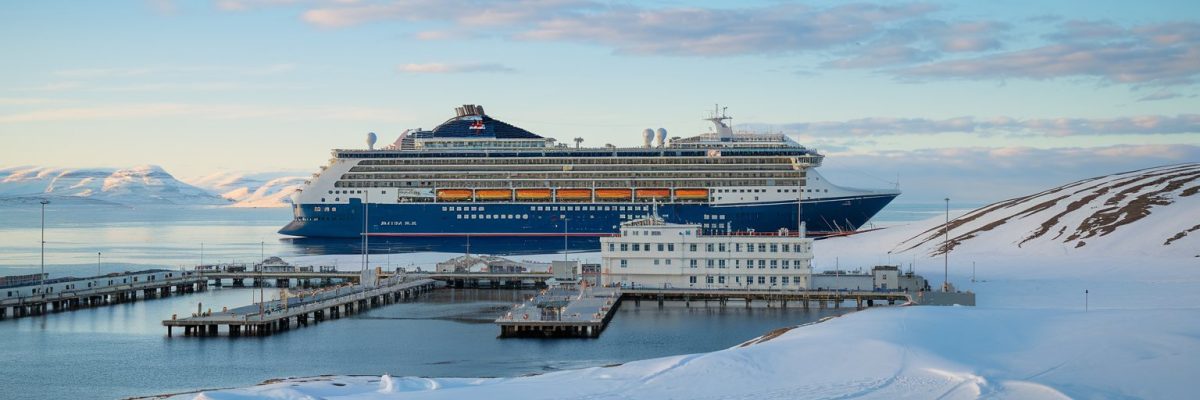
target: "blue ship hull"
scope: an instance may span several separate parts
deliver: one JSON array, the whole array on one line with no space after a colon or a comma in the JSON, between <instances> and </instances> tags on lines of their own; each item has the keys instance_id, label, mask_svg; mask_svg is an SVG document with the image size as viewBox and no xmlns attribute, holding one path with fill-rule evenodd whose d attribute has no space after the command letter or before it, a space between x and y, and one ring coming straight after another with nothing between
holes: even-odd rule
<instances>
[{"instance_id":1,"label":"blue ship hull","mask_svg":"<svg viewBox=\"0 0 1200 400\"><path fill-rule=\"evenodd\" d=\"M648 215L652 206L647 203L486 203L460 202L393 204L371 204L368 211L355 198L348 205L302 204L294 206L295 219L278 232L282 234L310 238L360 238L364 230L363 211L368 213L368 232L373 241L379 238L402 239L423 239L449 237L497 238L557 238L559 247L564 236L594 238L616 234L622 222ZM707 232L743 231L774 232L782 228L796 229L797 207L795 201L772 203L751 203L726 205L696 204L659 204L657 213L668 222L701 224ZM892 200L897 194L883 194L804 201L802 212L808 231L813 234L853 231L862 226Z\"/></svg>"}]
</instances>

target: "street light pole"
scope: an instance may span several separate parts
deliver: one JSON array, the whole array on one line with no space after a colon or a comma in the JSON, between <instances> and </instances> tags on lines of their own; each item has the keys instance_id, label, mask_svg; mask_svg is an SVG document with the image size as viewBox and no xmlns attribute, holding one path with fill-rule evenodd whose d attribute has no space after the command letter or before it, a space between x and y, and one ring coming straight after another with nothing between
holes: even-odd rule
<instances>
[{"instance_id":1,"label":"street light pole","mask_svg":"<svg viewBox=\"0 0 1200 400\"><path fill-rule=\"evenodd\" d=\"M40 292L44 298L45 294L44 289L45 273L45 207L50 202L44 199L40 201L41 207L41 262L40 260L41 268L41 272L39 282L39 294Z\"/></svg>"},{"instance_id":2,"label":"street light pole","mask_svg":"<svg viewBox=\"0 0 1200 400\"><path fill-rule=\"evenodd\" d=\"M97 252L97 276L101 276L101 252Z\"/></svg>"},{"instance_id":3,"label":"street light pole","mask_svg":"<svg viewBox=\"0 0 1200 400\"><path fill-rule=\"evenodd\" d=\"M946 207L945 208L945 218L946 222L944 226L945 241L943 246L944 256L944 273L943 292L947 292L949 288L948 279L948 255L950 251L949 233L950 229L949 222L949 200L948 196L945 200Z\"/></svg>"}]
</instances>

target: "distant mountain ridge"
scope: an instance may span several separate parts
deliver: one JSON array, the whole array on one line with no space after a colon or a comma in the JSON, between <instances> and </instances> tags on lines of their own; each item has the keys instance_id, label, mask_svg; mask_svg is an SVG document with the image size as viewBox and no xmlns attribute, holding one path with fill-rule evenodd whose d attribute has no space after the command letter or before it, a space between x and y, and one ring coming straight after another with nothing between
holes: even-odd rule
<instances>
[{"instance_id":1,"label":"distant mountain ridge","mask_svg":"<svg viewBox=\"0 0 1200 400\"><path fill-rule=\"evenodd\" d=\"M179 204L228 205L229 201L202 189L180 181L157 165L143 165L135 167L120 169L100 168L72 169L41 167L14 167L0 168L0 200L10 202L41 198L60 199L83 202L94 202L133 205L138 204Z\"/></svg>"},{"instance_id":2,"label":"distant mountain ridge","mask_svg":"<svg viewBox=\"0 0 1200 400\"><path fill-rule=\"evenodd\" d=\"M1082 180L1033 194L1006 200L982 207L952 220L947 224L940 224L900 242L891 252L896 253L915 251L936 255L961 247L994 252L1017 249L1027 252L1051 252L1056 254L1099 253L1159 254L1170 253L1200 257L1200 162L1131 171ZM948 243L945 238L948 227L950 236Z\"/></svg>"},{"instance_id":3,"label":"distant mountain ridge","mask_svg":"<svg viewBox=\"0 0 1200 400\"><path fill-rule=\"evenodd\" d=\"M219 172L201 177L186 180L189 184L209 190L233 202L232 207L284 207L291 204L290 195L302 186L307 178L302 176L294 176L284 173L265 173L251 174L232 172Z\"/></svg>"}]
</instances>

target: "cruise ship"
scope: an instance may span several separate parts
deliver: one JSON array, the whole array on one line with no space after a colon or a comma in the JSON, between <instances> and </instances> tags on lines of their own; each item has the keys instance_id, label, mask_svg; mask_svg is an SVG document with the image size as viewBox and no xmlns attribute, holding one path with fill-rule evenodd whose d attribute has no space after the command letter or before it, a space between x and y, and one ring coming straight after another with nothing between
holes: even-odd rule
<instances>
[{"instance_id":1,"label":"cruise ship","mask_svg":"<svg viewBox=\"0 0 1200 400\"><path fill-rule=\"evenodd\" d=\"M638 147L581 147L579 138L571 146L490 117L480 105L457 106L455 115L431 130L407 130L391 144L375 150L375 134L369 134L368 149L336 149L330 162L292 196L294 219L278 232L306 238L396 238L482 237L529 238L599 237L616 235L622 222L642 218L654 211L667 222L694 224L714 233L795 231L803 220L810 235L847 233L858 230L901 192L892 189L869 190L841 187L827 181L815 170L825 157L781 134L735 132L725 111L714 111L710 118L712 131L694 136L667 138L666 129L645 129Z\"/></svg>"}]
</instances>

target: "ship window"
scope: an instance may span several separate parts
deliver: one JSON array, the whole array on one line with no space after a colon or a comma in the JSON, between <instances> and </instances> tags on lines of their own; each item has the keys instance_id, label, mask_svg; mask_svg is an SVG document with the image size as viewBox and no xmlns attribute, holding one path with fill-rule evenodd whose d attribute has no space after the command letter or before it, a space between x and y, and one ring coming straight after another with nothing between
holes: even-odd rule
<instances>
[{"instance_id":1,"label":"ship window","mask_svg":"<svg viewBox=\"0 0 1200 400\"><path fill-rule=\"evenodd\" d=\"M528 219L529 217L529 215L527 214L523 214L522 217L522 219Z\"/></svg>"},{"instance_id":2,"label":"ship window","mask_svg":"<svg viewBox=\"0 0 1200 400\"><path fill-rule=\"evenodd\" d=\"M460 214L456 214L456 219L462 219L463 216Z\"/></svg>"}]
</instances>

